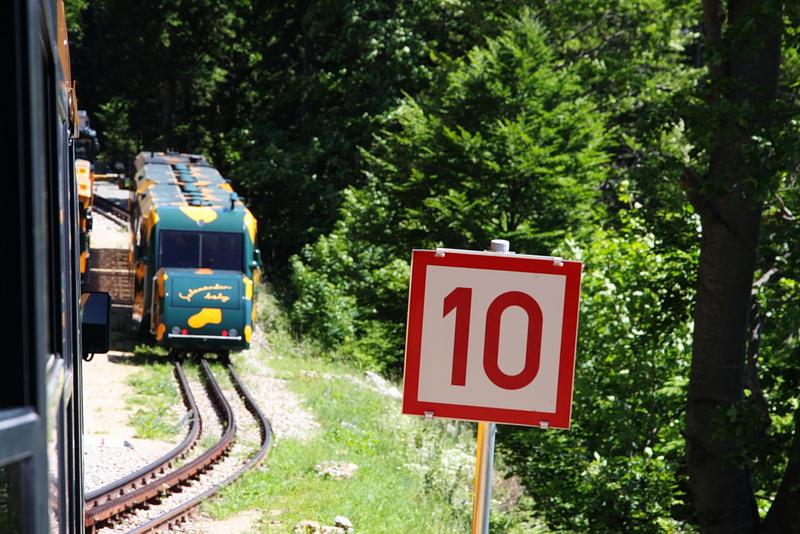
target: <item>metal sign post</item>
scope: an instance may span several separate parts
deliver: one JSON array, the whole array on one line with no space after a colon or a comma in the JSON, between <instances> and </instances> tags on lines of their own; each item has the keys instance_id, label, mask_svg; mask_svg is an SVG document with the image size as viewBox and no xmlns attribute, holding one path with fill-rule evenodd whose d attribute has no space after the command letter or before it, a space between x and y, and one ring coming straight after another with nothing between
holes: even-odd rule
<instances>
[{"instance_id":1,"label":"metal sign post","mask_svg":"<svg viewBox=\"0 0 800 534\"><path fill-rule=\"evenodd\" d=\"M488 422L478 422L477 457L474 496L472 534L488 534L489 528L490 509L492 489L493 467L496 424Z\"/></svg>"},{"instance_id":2,"label":"metal sign post","mask_svg":"<svg viewBox=\"0 0 800 534\"><path fill-rule=\"evenodd\" d=\"M475 484L474 493L472 534L488 534L492 488L494 452L495 444L496 424L492 422L486 422L480 421L478 425ZM506 240L495 239L491 241L491 252L508 253L511 244Z\"/></svg>"}]
</instances>

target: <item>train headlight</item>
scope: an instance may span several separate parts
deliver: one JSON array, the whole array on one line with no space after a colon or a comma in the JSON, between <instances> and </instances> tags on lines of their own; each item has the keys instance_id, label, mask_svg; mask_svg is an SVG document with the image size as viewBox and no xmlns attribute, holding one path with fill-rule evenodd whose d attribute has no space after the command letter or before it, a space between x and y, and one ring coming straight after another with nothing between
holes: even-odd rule
<instances>
[{"instance_id":1,"label":"train headlight","mask_svg":"<svg viewBox=\"0 0 800 534\"><path fill-rule=\"evenodd\" d=\"M171 332L172 334L177 335L181 333L181 331L180 327L176 326L174 326L173 328L172 326Z\"/></svg>"},{"instance_id":2,"label":"train headlight","mask_svg":"<svg viewBox=\"0 0 800 534\"><path fill-rule=\"evenodd\" d=\"M231 337L235 337L238 335L238 331L235 329L231 329L228 331L228 335L233 336Z\"/></svg>"}]
</instances>

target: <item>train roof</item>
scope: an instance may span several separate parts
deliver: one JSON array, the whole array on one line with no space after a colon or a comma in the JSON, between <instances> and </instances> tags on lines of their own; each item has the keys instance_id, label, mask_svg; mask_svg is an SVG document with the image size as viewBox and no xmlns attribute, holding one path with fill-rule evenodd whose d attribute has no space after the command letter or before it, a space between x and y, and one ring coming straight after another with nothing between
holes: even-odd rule
<instances>
[{"instance_id":1,"label":"train roof","mask_svg":"<svg viewBox=\"0 0 800 534\"><path fill-rule=\"evenodd\" d=\"M139 153L135 161L136 170L135 183L138 207L144 217L154 210L158 211L158 219L169 226L178 225L188 217L196 222L204 221L212 226L223 224L227 227L231 224L239 226L242 220L252 219L252 215L238 196L228 181L202 155L196 154L153 152Z\"/></svg>"}]
</instances>

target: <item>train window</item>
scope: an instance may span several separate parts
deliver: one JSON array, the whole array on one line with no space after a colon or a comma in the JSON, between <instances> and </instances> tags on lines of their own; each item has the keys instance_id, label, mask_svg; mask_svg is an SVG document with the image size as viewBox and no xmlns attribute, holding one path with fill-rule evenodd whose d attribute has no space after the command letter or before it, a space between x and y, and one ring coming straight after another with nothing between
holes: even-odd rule
<instances>
[{"instance_id":1,"label":"train window","mask_svg":"<svg viewBox=\"0 0 800 534\"><path fill-rule=\"evenodd\" d=\"M160 260L158 264L161 267L190 268L206 268L222 270L243 270L243 239L241 234L218 232L189 232L169 230L161 230L160 235Z\"/></svg>"},{"instance_id":2,"label":"train window","mask_svg":"<svg viewBox=\"0 0 800 534\"><path fill-rule=\"evenodd\" d=\"M11 534L22 533L22 519L25 515L24 488L24 468L23 461L18 461L6 465L0 466L0 532Z\"/></svg>"},{"instance_id":3,"label":"train window","mask_svg":"<svg viewBox=\"0 0 800 534\"><path fill-rule=\"evenodd\" d=\"M209 233L202 234L201 259L201 267L223 270L235 270L242 271L242 235L230 233Z\"/></svg>"},{"instance_id":4,"label":"train window","mask_svg":"<svg viewBox=\"0 0 800 534\"><path fill-rule=\"evenodd\" d=\"M198 233L162 230L160 233L160 244L159 265L163 267L186 268L196 268L200 266L199 256L200 254L200 239Z\"/></svg>"}]
</instances>

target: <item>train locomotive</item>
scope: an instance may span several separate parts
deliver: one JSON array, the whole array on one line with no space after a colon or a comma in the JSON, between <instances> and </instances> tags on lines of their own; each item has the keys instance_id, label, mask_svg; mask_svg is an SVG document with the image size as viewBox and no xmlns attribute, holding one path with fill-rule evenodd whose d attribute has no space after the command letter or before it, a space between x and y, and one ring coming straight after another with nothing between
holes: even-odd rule
<instances>
[{"instance_id":1,"label":"train locomotive","mask_svg":"<svg viewBox=\"0 0 800 534\"><path fill-rule=\"evenodd\" d=\"M153 336L157 344L169 350L171 355L179 357L189 354L214 353L226 361L230 352L249 348L256 318L255 299L261 262L260 252L256 245L257 221L229 183L201 154L142 152L137 155L130 199L132 239L131 259L134 275L132 318L134 325Z\"/></svg>"}]
</instances>

